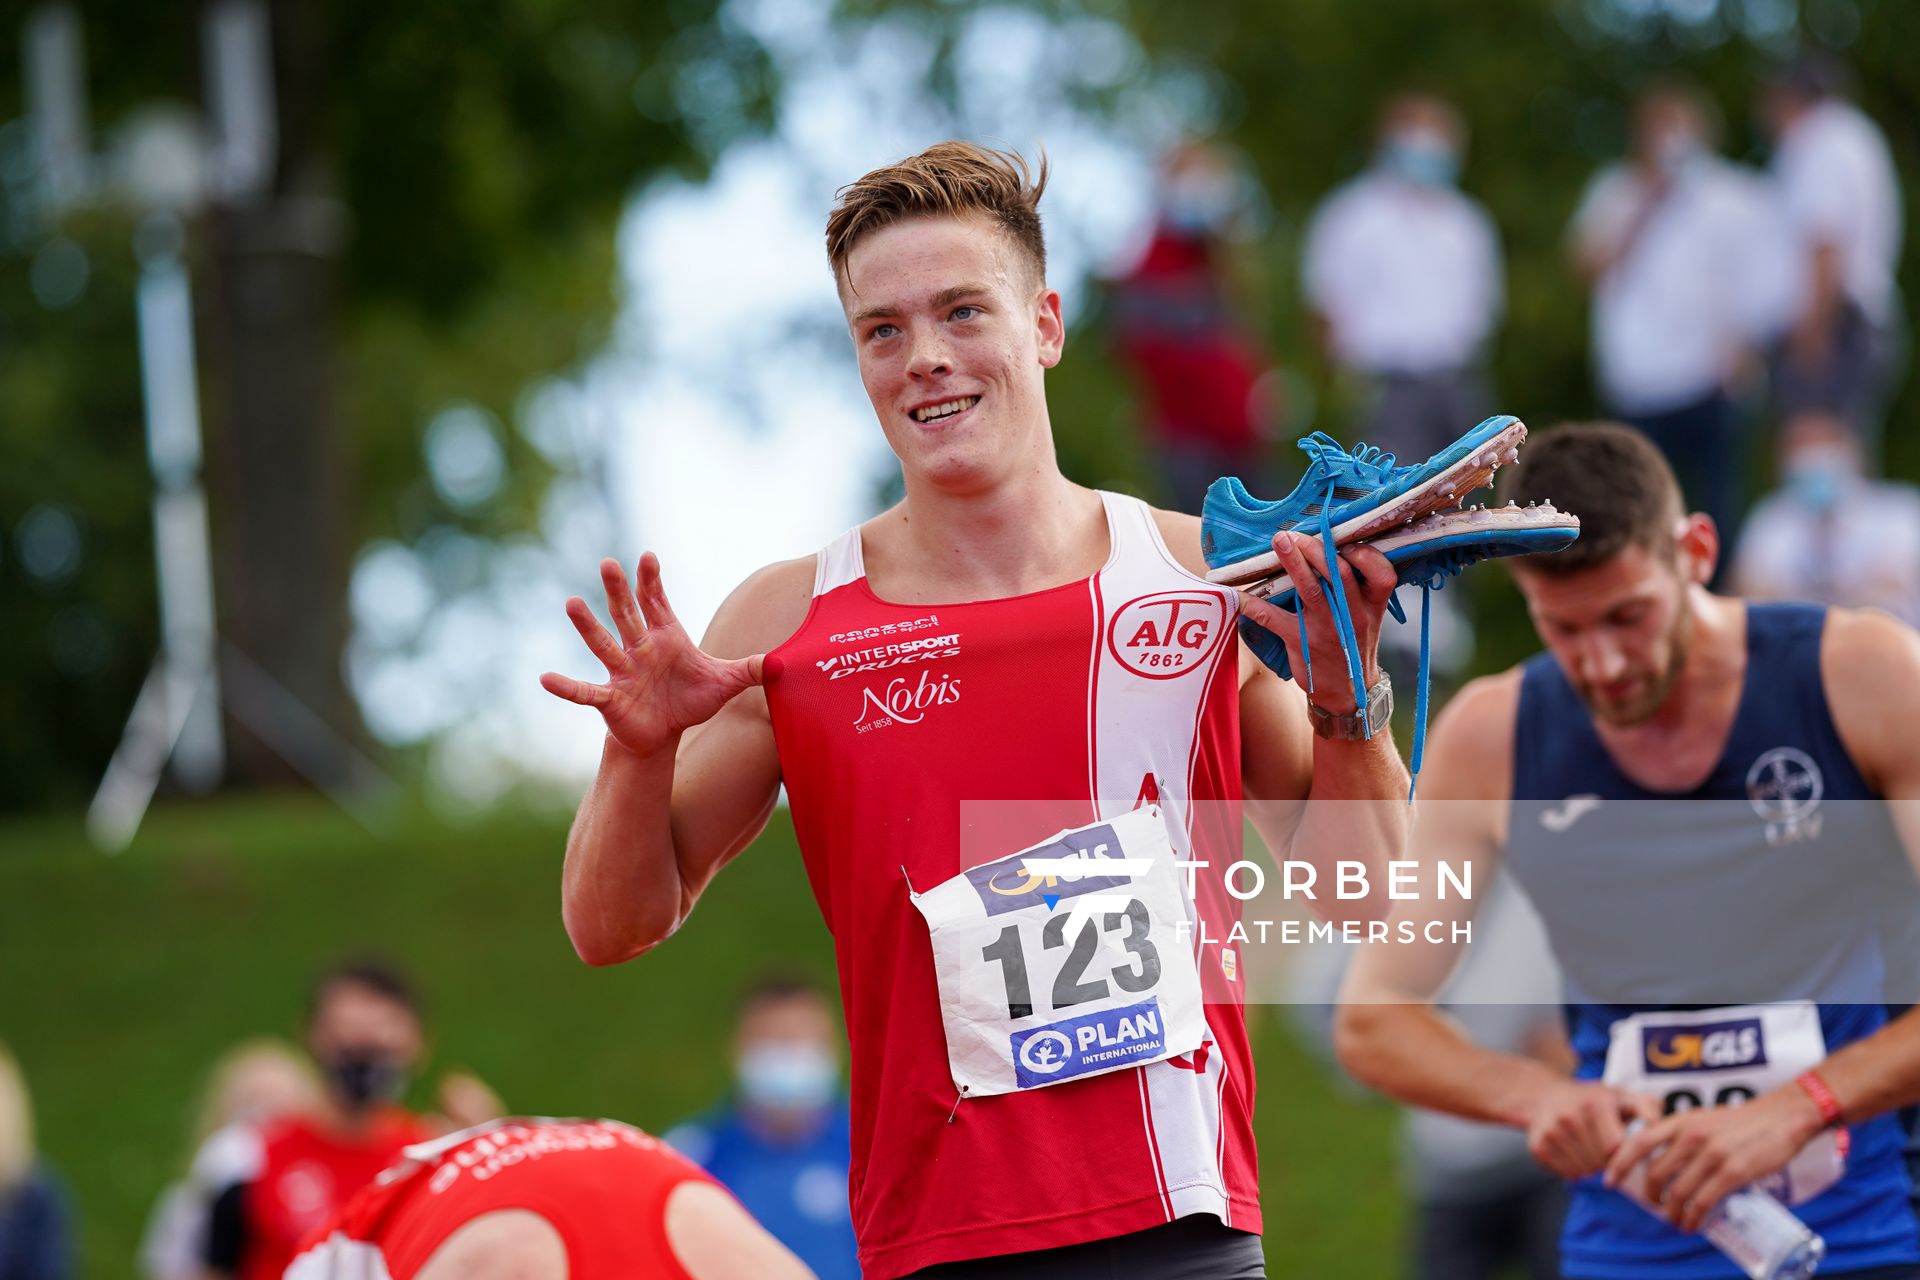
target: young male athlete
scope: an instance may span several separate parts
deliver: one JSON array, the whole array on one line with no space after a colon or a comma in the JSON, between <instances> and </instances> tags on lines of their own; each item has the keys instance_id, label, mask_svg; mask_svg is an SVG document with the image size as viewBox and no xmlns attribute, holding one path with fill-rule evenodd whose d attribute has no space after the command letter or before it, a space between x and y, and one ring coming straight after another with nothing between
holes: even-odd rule
<instances>
[{"instance_id":1,"label":"young male athlete","mask_svg":"<svg viewBox=\"0 0 1920 1280\"><path fill-rule=\"evenodd\" d=\"M714 1180L662 1142L631 1126L608 1120L499 1120L414 1147L308 1239L285 1273L285 1280L808 1280L813 1274L765 1230Z\"/></svg>"},{"instance_id":2,"label":"young male athlete","mask_svg":"<svg viewBox=\"0 0 1920 1280\"><path fill-rule=\"evenodd\" d=\"M1554 557L1514 561L1514 575L1547 651L1519 667L1469 684L1445 711L1430 740L1414 846L1429 856L1474 862L1476 886L1504 862L1537 906L1565 975L1568 1025L1581 1067L1572 1081L1525 1059L1476 1048L1425 1002L1454 959L1443 950L1367 947L1352 970L1335 1030L1341 1060L1360 1080L1411 1103L1526 1129L1535 1158L1576 1184L1561 1248L1564 1274L1582 1280L1741 1275L1696 1230L1725 1193L1784 1169L1783 1191L1829 1248L1821 1275L1920 1278L1920 1250L1899 1121L1887 1112L1920 1073L1920 1024L1912 1015L1886 1025L1885 993L1915 986L1898 935L1914 925L1910 854L1920 843L1911 800L1920 794L1912 726L1920 721L1920 636L1884 614L1726 599L1706 591L1719 548L1710 519L1685 513L1671 470L1647 439L1622 426L1574 424L1538 437L1512 478L1520 502L1547 495L1582 519L1580 541ZM1666 1219L1627 1200L1613 1185L1658 1147L1647 1187ZM1624 1136L1634 1117L1654 1121L1633 1140ZM1850 1149L1827 1130L1849 1124Z\"/></svg>"},{"instance_id":3,"label":"young male athlete","mask_svg":"<svg viewBox=\"0 0 1920 1280\"><path fill-rule=\"evenodd\" d=\"M601 766L570 833L563 878L564 921L583 960L610 965L641 955L678 929L713 876L761 831L783 783L816 900L833 934L851 1050L851 1207L869 1280L908 1275L1262 1276L1249 1047L1240 1008L1213 1002L1193 1046L1133 1055L1159 1035L1152 999L1125 1006L1123 993L1168 980L1190 955L1210 993L1238 985L1235 957L1166 932L1166 919L1110 905L1072 940L1063 933L1073 896L1105 881L1006 871L966 886L960 875L1072 827L1110 821L1157 802L1176 852L1203 858L1240 830L1208 805L1241 797L1374 799L1382 840L1343 845L1342 858L1391 847L1402 835L1407 775L1384 727L1387 703L1373 652L1395 572L1377 551L1343 548L1336 560L1363 656L1358 707L1349 679L1322 678L1312 724L1302 693L1241 652L1233 630L1240 594L1205 581L1198 520L1072 484L1057 468L1043 383L1065 342L1059 297L1046 283L1036 181L1020 158L948 142L851 184L828 221L828 249L866 391L905 476L906 499L812 556L758 570L723 605L699 648L673 618L654 556L641 557L636 592L613 561L601 566L617 640L574 598L568 614L610 675L602 685L546 674L551 693L600 711L609 729ZM1008 928L993 944L946 950L938 959L1005 986L997 1024L948 1021L924 904L954 880ZM1319 541L1281 533L1274 553L1307 589L1305 643L1325 673L1348 671L1323 589L1328 563ZM955 1088L948 1041L963 1032L997 1039L1021 1083L995 1094ZM1099 936L1128 940L1132 967L1089 970L1079 949ZM1087 998L1109 1013L1023 1031L1049 996L1056 1011ZM1226 912L1217 863L1197 878L1201 911ZM1300 665L1302 636L1294 618L1252 601L1270 617ZM1023 944L1018 919L1046 920L1045 943ZM1069 843L1057 851L1091 859L1099 847Z\"/></svg>"}]
</instances>

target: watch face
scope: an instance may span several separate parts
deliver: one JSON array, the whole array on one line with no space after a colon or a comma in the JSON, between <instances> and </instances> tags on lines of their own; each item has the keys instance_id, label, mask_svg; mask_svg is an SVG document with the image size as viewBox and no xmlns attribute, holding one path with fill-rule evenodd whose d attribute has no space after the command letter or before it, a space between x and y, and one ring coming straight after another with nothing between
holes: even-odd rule
<instances>
[{"instance_id":1,"label":"watch face","mask_svg":"<svg viewBox=\"0 0 1920 1280\"><path fill-rule=\"evenodd\" d=\"M1368 707L1369 726L1372 732L1379 732L1386 724L1390 717L1393 704L1391 686L1388 677L1383 673L1379 682L1369 690Z\"/></svg>"},{"instance_id":2,"label":"watch face","mask_svg":"<svg viewBox=\"0 0 1920 1280\"><path fill-rule=\"evenodd\" d=\"M1389 720L1393 704L1390 681L1383 671L1379 680L1368 689L1364 707L1347 713L1332 713L1308 700L1310 721L1320 736L1344 740L1357 740L1379 732Z\"/></svg>"}]
</instances>

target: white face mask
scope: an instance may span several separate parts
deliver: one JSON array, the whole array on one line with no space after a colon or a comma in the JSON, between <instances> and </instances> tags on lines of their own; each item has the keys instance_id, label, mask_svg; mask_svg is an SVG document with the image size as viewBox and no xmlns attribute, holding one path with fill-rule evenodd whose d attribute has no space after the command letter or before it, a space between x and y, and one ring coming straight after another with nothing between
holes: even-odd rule
<instances>
[{"instance_id":1,"label":"white face mask","mask_svg":"<svg viewBox=\"0 0 1920 1280\"><path fill-rule=\"evenodd\" d=\"M838 1084L838 1064L830 1054L813 1047L788 1043L768 1043L748 1049L736 1061L736 1080L742 1099L751 1105L770 1110L797 1111L817 1110L829 1103Z\"/></svg>"}]
</instances>

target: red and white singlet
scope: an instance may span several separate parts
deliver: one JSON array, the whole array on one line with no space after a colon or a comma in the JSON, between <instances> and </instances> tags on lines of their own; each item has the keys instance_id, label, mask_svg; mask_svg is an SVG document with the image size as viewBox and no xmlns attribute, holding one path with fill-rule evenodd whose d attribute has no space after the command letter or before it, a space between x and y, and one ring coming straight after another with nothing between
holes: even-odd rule
<instances>
[{"instance_id":1,"label":"red and white singlet","mask_svg":"<svg viewBox=\"0 0 1920 1280\"><path fill-rule=\"evenodd\" d=\"M405 1160L380 1176L309 1240L286 1274L287 1280L409 1280L459 1227L488 1212L513 1209L532 1210L552 1225L566 1245L571 1280L689 1280L668 1242L665 1219L668 1195L682 1183L713 1179L651 1135L614 1120L501 1120L408 1149Z\"/></svg>"},{"instance_id":2,"label":"red and white singlet","mask_svg":"<svg viewBox=\"0 0 1920 1280\"><path fill-rule=\"evenodd\" d=\"M1184 570L1167 550L1144 502L1103 492L1112 553L1095 577L1018 597L959 604L900 605L879 599L867 583L857 528L818 554L813 604L800 629L767 657L766 687L785 786L812 889L834 938L850 1042L853 1123L851 1205L867 1280L886 1280L938 1263L1110 1238L1201 1212L1253 1233L1261 1228L1251 1117L1255 1084L1234 958L1196 936L1194 949L1209 1001L1207 1042L1195 1054L1021 1093L971 1098L960 1104L950 1074L928 927L908 896L1069 828L1118 816L1154 799L1163 807L1177 855L1212 862L1197 878L1200 915L1215 922L1235 916L1219 873L1239 855L1240 752L1234 594Z\"/></svg>"}]
</instances>

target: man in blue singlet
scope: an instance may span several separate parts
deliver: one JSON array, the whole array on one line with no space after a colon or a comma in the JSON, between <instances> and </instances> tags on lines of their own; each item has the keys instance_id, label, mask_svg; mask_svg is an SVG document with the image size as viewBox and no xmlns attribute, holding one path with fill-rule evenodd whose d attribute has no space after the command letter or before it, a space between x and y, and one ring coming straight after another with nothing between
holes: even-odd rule
<instances>
[{"instance_id":1,"label":"man in blue singlet","mask_svg":"<svg viewBox=\"0 0 1920 1280\"><path fill-rule=\"evenodd\" d=\"M1574 1182L1560 1265L1572 1280L1705 1280L1742 1274L1696 1231L1725 1193L1767 1175L1829 1247L1822 1275L1920 1280L1920 1241L1896 1108L1920 1091L1920 1013L1889 1017L1888 1004L1913 999L1915 805L1920 795L1920 636L1885 614L1745 602L1707 592L1720 546L1711 520L1684 511L1675 478L1657 450L1627 427L1563 426L1531 442L1506 497L1551 501L1582 519L1581 539L1564 553L1514 561L1514 576L1548 652L1460 691L1429 739L1415 844L1422 856L1471 863L1477 894L1499 864L1512 870L1538 910L1565 975L1568 1029L1581 1063L1575 1079L1475 1046L1426 1003L1456 958L1449 948L1374 945L1356 957L1335 1032L1341 1060L1360 1080L1408 1102L1526 1129L1534 1158ZM1629 1201L1610 1184L1649 1152L1648 1185L1665 1219ZM1472 908L1423 902L1425 915ZM1655 1122L1628 1140L1634 1117Z\"/></svg>"}]
</instances>

